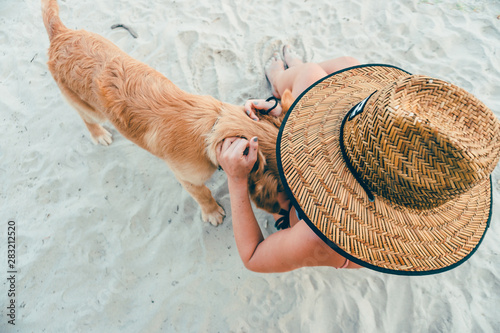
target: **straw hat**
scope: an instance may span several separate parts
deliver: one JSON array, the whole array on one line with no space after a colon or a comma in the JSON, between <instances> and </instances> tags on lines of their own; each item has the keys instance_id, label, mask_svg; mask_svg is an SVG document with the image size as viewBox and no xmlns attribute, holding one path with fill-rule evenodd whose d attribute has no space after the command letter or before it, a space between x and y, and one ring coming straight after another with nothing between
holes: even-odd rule
<instances>
[{"instance_id":1,"label":"straw hat","mask_svg":"<svg viewBox=\"0 0 500 333\"><path fill-rule=\"evenodd\" d=\"M312 85L296 100L282 123L278 139L277 154L281 178L290 197L310 227L335 250L349 259L363 266L387 273L419 275L441 272L453 268L467 260L477 249L489 225L492 203L490 175L497 163L500 155L500 122L485 105L464 90L444 81L420 75L413 75L396 67L383 65L364 65L346 69L328 76Z\"/></svg>"}]
</instances>

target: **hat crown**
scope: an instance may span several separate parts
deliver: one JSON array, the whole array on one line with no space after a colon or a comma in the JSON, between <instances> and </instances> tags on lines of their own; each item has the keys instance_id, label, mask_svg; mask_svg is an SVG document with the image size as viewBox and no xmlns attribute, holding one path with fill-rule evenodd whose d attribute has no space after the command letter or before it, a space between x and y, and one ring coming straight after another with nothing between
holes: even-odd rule
<instances>
[{"instance_id":1,"label":"hat crown","mask_svg":"<svg viewBox=\"0 0 500 333\"><path fill-rule=\"evenodd\" d=\"M343 140L347 156L356 173L374 193L399 205L418 210L430 209L439 206L472 188L477 183L490 175L498 162L500 155L500 123L493 113L480 101L464 90L444 81L421 75L411 75L403 78L374 93L365 103L363 112L358 109L348 117L343 130Z\"/></svg>"}]
</instances>

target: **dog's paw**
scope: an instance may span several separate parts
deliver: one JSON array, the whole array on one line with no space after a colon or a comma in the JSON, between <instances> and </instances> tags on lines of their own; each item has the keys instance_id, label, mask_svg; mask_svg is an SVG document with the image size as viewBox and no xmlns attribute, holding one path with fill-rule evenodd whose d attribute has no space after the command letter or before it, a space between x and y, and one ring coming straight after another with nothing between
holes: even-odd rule
<instances>
[{"instance_id":1,"label":"dog's paw","mask_svg":"<svg viewBox=\"0 0 500 333\"><path fill-rule=\"evenodd\" d=\"M99 126L100 128L92 133L91 132L92 141L96 144L100 144L106 146L107 146L112 143L112 134L104 128L101 126Z\"/></svg>"},{"instance_id":2,"label":"dog's paw","mask_svg":"<svg viewBox=\"0 0 500 333\"><path fill-rule=\"evenodd\" d=\"M216 209L208 213L203 213L202 211L202 217L203 221L208 222L215 226L221 225L225 216L225 212L223 208L218 205Z\"/></svg>"}]
</instances>

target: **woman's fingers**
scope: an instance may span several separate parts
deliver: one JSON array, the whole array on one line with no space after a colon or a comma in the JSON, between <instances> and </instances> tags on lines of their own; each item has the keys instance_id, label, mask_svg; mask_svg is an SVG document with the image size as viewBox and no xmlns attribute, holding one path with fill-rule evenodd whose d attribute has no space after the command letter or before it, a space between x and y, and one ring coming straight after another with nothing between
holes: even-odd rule
<instances>
[{"instance_id":1,"label":"woman's fingers","mask_svg":"<svg viewBox=\"0 0 500 333\"><path fill-rule=\"evenodd\" d=\"M216 150L217 160L223 150L225 151L237 138L235 137L229 137L222 140L222 141L217 144Z\"/></svg>"},{"instance_id":2,"label":"woman's fingers","mask_svg":"<svg viewBox=\"0 0 500 333\"><path fill-rule=\"evenodd\" d=\"M263 99L251 99L246 102L244 107L245 111L250 118L256 121L258 121L257 113L260 111L265 112L274 107L269 113L275 117L279 117L281 115L282 111L281 105L275 101L267 101Z\"/></svg>"},{"instance_id":3,"label":"woman's fingers","mask_svg":"<svg viewBox=\"0 0 500 333\"><path fill-rule=\"evenodd\" d=\"M252 119L256 121L260 120L259 119L256 115L255 108L255 104L257 100L248 100L245 104L244 108L247 115Z\"/></svg>"},{"instance_id":4,"label":"woman's fingers","mask_svg":"<svg viewBox=\"0 0 500 333\"><path fill-rule=\"evenodd\" d=\"M275 117L279 117L281 115L282 111L282 106L278 103L275 108L272 111L271 110L269 114ZM273 102L269 102L267 103L271 103Z\"/></svg>"},{"instance_id":5,"label":"woman's fingers","mask_svg":"<svg viewBox=\"0 0 500 333\"><path fill-rule=\"evenodd\" d=\"M252 168L253 166L253 165L257 159L258 143L258 139L257 137L253 137L250 141L249 144L249 149L247 157L248 164L251 164Z\"/></svg>"},{"instance_id":6,"label":"woman's fingers","mask_svg":"<svg viewBox=\"0 0 500 333\"><path fill-rule=\"evenodd\" d=\"M257 137L254 137L249 141L243 138L226 138L223 142L218 145L216 153L218 162L225 171L230 176L246 177L253 167L257 159L258 143Z\"/></svg>"},{"instance_id":7,"label":"woman's fingers","mask_svg":"<svg viewBox=\"0 0 500 333\"><path fill-rule=\"evenodd\" d=\"M221 159L227 160L242 157L243 153L248 145L248 141L246 139L235 137L230 137L225 139L220 143L218 144L216 152L219 163Z\"/></svg>"}]
</instances>

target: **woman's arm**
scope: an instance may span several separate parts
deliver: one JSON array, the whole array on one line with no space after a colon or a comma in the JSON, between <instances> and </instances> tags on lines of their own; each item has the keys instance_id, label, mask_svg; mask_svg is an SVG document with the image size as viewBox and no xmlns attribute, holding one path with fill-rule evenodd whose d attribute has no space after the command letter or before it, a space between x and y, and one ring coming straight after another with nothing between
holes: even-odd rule
<instances>
[{"instance_id":1,"label":"woman's arm","mask_svg":"<svg viewBox=\"0 0 500 333\"><path fill-rule=\"evenodd\" d=\"M228 183L231 201L232 221L235 239L240 257L247 268L250 261L260 243L264 241L264 238L261 231L252 209L249 197L247 181L239 183L229 178Z\"/></svg>"},{"instance_id":2,"label":"woman's arm","mask_svg":"<svg viewBox=\"0 0 500 333\"><path fill-rule=\"evenodd\" d=\"M305 266L334 266L342 264L343 259L326 245L303 221L298 222L294 227L273 233L265 241L251 206L248 190L248 175L256 160L258 144L255 137L249 141L239 138L227 138L217 149L218 160L228 176L228 183L231 201L232 218L234 235L239 254L245 266L252 271L261 272L285 272ZM244 153L248 147L248 155Z\"/></svg>"},{"instance_id":3,"label":"woman's arm","mask_svg":"<svg viewBox=\"0 0 500 333\"><path fill-rule=\"evenodd\" d=\"M217 147L217 158L220 164L228 176L228 184L231 201L231 207L233 219L233 229L237 246L240 256L244 263L249 261L258 245L264 239L252 209L249 197L248 186L248 176L254 165L257 159L258 139L255 137L249 141L241 138L227 138ZM248 148L248 154L244 154Z\"/></svg>"}]
</instances>

